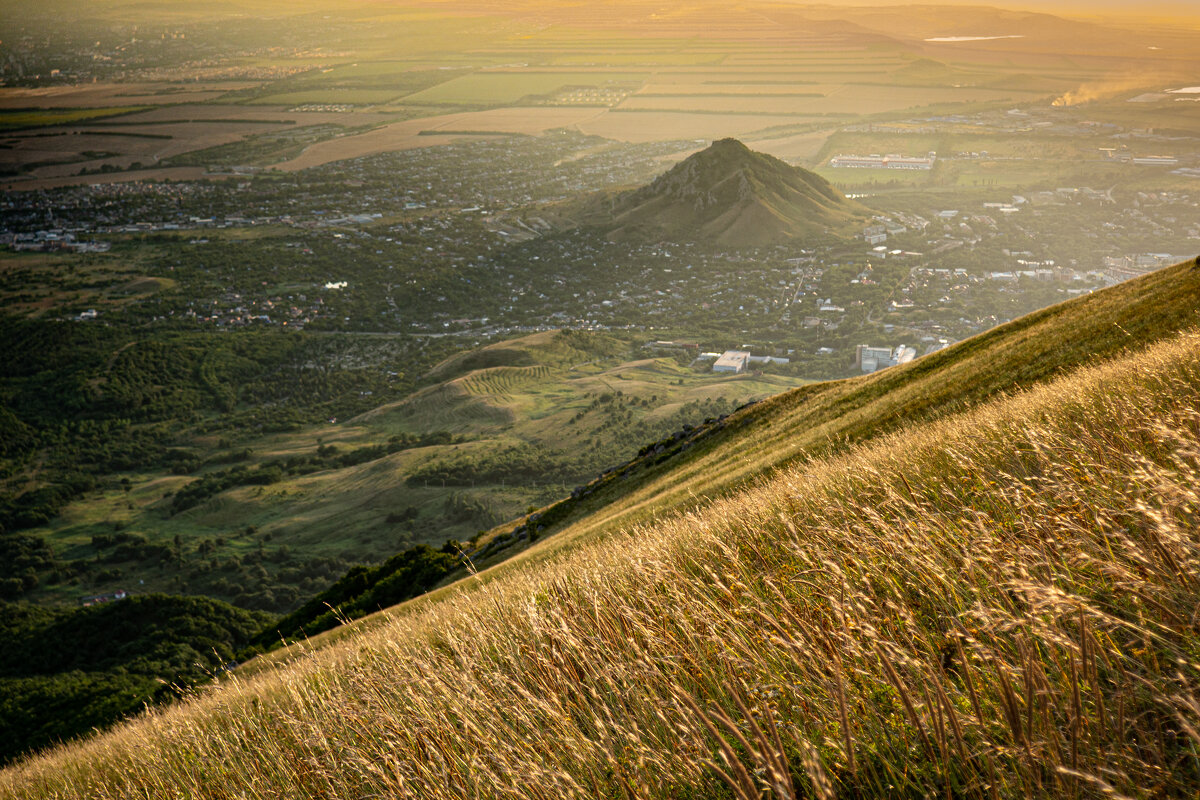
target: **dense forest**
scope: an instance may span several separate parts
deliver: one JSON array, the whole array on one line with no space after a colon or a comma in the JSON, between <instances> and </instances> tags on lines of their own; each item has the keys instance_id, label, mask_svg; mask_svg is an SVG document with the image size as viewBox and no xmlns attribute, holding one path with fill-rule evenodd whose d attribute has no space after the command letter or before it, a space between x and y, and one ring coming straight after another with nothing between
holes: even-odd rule
<instances>
[{"instance_id":1,"label":"dense forest","mask_svg":"<svg viewBox=\"0 0 1200 800\"><path fill-rule=\"evenodd\" d=\"M146 595L74 609L54 609L0 601L0 764L24 753L104 727L147 706L169 700L231 665L236 653L272 619L268 615L240 609L213 599Z\"/></svg>"},{"instance_id":2,"label":"dense forest","mask_svg":"<svg viewBox=\"0 0 1200 800\"><path fill-rule=\"evenodd\" d=\"M38 461L38 488L28 491L0 487L0 533L42 525L57 515L68 501L95 487L96 477L124 470L166 468L183 475L201 467L205 456L186 446L183 434L288 431L327 417L356 413L411 389L411 380L397 370L339 365L331 349L350 345L325 338L262 330L233 331L220 335L199 331L157 331L150 335L135 330L52 321L0 320L0 341L6 342L6 358L0 361L0 485Z\"/></svg>"}]
</instances>

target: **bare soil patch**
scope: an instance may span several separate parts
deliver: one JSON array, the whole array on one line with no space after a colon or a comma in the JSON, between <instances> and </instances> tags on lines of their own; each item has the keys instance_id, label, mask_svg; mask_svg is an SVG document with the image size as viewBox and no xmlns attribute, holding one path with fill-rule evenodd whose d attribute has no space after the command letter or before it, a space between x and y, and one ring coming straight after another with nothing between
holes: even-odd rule
<instances>
[{"instance_id":1,"label":"bare soil patch","mask_svg":"<svg viewBox=\"0 0 1200 800\"><path fill-rule=\"evenodd\" d=\"M203 167L177 167L169 168L151 169L81 176L63 176L13 180L0 183L0 188L12 191L21 191L54 188L65 186L147 181L176 180L174 181L194 180L206 177L214 178L219 176L207 176Z\"/></svg>"},{"instance_id":2,"label":"bare soil patch","mask_svg":"<svg viewBox=\"0 0 1200 800\"><path fill-rule=\"evenodd\" d=\"M272 166L290 171L303 169L331 162L386 152L445 144L472 135L539 134L547 130L566 127L582 128L583 124L603 115L606 111L593 108L519 107L442 115L394 123L364 133L336 138L311 145L300 156Z\"/></svg>"}]
</instances>

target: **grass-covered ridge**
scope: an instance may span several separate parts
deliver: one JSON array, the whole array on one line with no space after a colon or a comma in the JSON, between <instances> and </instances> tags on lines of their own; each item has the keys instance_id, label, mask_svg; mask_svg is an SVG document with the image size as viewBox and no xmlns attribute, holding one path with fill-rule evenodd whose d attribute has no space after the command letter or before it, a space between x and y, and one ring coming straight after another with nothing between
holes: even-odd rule
<instances>
[{"instance_id":1,"label":"grass-covered ridge","mask_svg":"<svg viewBox=\"0 0 1200 800\"><path fill-rule=\"evenodd\" d=\"M1186 332L1142 350L926 425L782 470L760 485L699 510L581 546L555 560L393 616L386 624L275 671L222 681L220 691L2 774L0 792L13 797L471 796L508 797L852 796L1063 797L1186 797L1200 785L1200 661L1193 615L1200 600L1200 495L1200 333Z\"/></svg>"},{"instance_id":2,"label":"grass-covered ridge","mask_svg":"<svg viewBox=\"0 0 1200 800\"><path fill-rule=\"evenodd\" d=\"M701 437L682 455L660 463L651 458L626 479L597 494L595 504L560 530L566 543L603 531L643 523L668 510L693 505L791 463L844 450L848 446L912 424L926 423L969 408L1005 392L1024 389L1075 368L1138 349L1200 321L1200 262L1189 261L1025 316L903 366L848 380L810 384L775 396L735 414L712 435Z\"/></svg>"},{"instance_id":3,"label":"grass-covered ridge","mask_svg":"<svg viewBox=\"0 0 1200 800\"><path fill-rule=\"evenodd\" d=\"M691 509L753 483L788 465L841 453L852 446L910 425L927 424L1008 392L1024 389L1086 364L1135 350L1200 321L1196 297L1200 297L1200 266L1188 262L1026 316L906 366L848 380L807 385L642 447L635 459L616 465L536 516L504 523L477 540L469 555L482 580L498 579L513 569L528 568L611 532L651 523L665 514ZM336 588L309 601L307 612L288 619L296 625L267 638L276 643L303 630L310 636L329 629L338 619L358 618L363 610L384 607L381 603L361 601L371 590L350 596ZM465 563L442 577L431 599L457 590L452 582L469 574ZM431 585L426 576L401 593L389 590L384 597L416 597ZM513 354L502 348L474 366L513 361ZM354 633L340 627L318 639L322 644Z\"/></svg>"}]
</instances>

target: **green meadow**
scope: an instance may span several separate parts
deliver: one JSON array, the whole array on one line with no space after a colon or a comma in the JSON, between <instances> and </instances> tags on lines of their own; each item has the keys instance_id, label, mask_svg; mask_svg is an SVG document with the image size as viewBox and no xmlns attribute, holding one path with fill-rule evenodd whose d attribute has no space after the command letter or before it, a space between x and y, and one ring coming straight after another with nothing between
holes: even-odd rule
<instances>
[{"instance_id":1,"label":"green meadow","mask_svg":"<svg viewBox=\"0 0 1200 800\"><path fill-rule=\"evenodd\" d=\"M37 109L17 110L0 110L0 130L17 130L95 121L134 113L146 110L149 106L117 106L104 108Z\"/></svg>"}]
</instances>

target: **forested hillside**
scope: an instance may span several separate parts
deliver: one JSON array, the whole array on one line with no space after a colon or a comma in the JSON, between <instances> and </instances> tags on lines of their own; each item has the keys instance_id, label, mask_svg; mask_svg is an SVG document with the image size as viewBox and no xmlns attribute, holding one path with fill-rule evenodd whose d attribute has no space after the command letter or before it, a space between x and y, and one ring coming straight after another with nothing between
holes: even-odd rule
<instances>
[{"instance_id":1,"label":"forested hillside","mask_svg":"<svg viewBox=\"0 0 1200 800\"><path fill-rule=\"evenodd\" d=\"M0 602L0 762L107 726L150 705L173 701L186 694L192 684L207 681L214 673L234 666L234 654L271 619L265 614L245 611L211 599L144 595L77 609L48 609L25 604Z\"/></svg>"}]
</instances>

